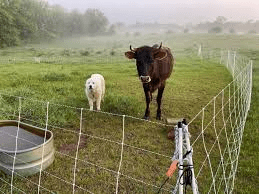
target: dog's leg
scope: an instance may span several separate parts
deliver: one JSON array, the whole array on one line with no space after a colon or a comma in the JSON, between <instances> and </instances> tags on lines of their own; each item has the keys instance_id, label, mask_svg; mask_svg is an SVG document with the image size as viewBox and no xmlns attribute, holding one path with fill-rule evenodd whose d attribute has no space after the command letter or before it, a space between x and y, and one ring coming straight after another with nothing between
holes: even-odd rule
<instances>
[{"instance_id":1,"label":"dog's leg","mask_svg":"<svg viewBox=\"0 0 259 194\"><path fill-rule=\"evenodd\" d=\"M93 100L92 100L88 98L90 109L92 112L93 108Z\"/></svg>"},{"instance_id":2,"label":"dog's leg","mask_svg":"<svg viewBox=\"0 0 259 194\"><path fill-rule=\"evenodd\" d=\"M102 92L102 101L104 101L105 89L105 81L103 79Z\"/></svg>"},{"instance_id":3,"label":"dog's leg","mask_svg":"<svg viewBox=\"0 0 259 194\"><path fill-rule=\"evenodd\" d=\"M104 102L104 98L105 90L105 86L102 92L102 97L101 98L102 102Z\"/></svg>"},{"instance_id":4,"label":"dog's leg","mask_svg":"<svg viewBox=\"0 0 259 194\"><path fill-rule=\"evenodd\" d=\"M101 99L102 99L100 95L96 101L97 112L98 111L102 110L101 109L100 107L101 103Z\"/></svg>"}]
</instances>

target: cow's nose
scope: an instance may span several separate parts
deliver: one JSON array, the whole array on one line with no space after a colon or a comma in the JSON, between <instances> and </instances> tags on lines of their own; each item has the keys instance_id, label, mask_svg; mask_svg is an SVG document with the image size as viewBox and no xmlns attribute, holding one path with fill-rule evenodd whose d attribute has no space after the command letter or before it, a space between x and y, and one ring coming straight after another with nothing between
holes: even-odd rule
<instances>
[{"instance_id":1,"label":"cow's nose","mask_svg":"<svg viewBox=\"0 0 259 194\"><path fill-rule=\"evenodd\" d=\"M140 76L140 78L142 82L147 83L151 81L151 80L150 76Z\"/></svg>"}]
</instances>

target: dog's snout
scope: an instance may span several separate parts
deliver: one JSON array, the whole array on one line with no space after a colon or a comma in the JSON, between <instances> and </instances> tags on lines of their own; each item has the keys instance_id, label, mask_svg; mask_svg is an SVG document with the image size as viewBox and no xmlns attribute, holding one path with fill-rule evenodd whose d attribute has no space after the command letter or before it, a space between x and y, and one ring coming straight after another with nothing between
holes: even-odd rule
<instances>
[{"instance_id":1,"label":"dog's snout","mask_svg":"<svg viewBox=\"0 0 259 194\"><path fill-rule=\"evenodd\" d=\"M91 86L90 84L89 89L92 89L92 85Z\"/></svg>"},{"instance_id":2,"label":"dog's snout","mask_svg":"<svg viewBox=\"0 0 259 194\"><path fill-rule=\"evenodd\" d=\"M151 81L151 80L150 76L140 76L140 78L143 83L147 83Z\"/></svg>"}]
</instances>

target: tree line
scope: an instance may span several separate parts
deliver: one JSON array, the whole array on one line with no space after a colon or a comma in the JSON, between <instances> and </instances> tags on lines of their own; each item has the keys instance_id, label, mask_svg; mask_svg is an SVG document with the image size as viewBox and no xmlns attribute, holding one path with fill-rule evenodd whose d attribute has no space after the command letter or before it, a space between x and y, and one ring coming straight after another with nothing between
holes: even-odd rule
<instances>
[{"instance_id":1,"label":"tree line","mask_svg":"<svg viewBox=\"0 0 259 194\"><path fill-rule=\"evenodd\" d=\"M59 5L50 6L46 1L40 0L0 0L0 47L6 47L19 45L22 42L39 41L43 40L47 41L59 38L75 36L86 36L109 35L115 33L114 24L108 28L109 21L101 11L97 9L87 9L83 14L76 10L69 12Z\"/></svg>"},{"instance_id":2,"label":"tree line","mask_svg":"<svg viewBox=\"0 0 259 194\"><path fill-rule=\"evenodd\" d=\"M192 28L198 32L218 33L223 33L221 32L229 33L233 33L231 34L238 33L244 33L255 34L259 32L259 20L255 21L253 20L249 20L246 22L231 21L227 21L227 18L223 16L218 16L214 22L206 22L198 24Z\"/></svg>"}]
</instances>

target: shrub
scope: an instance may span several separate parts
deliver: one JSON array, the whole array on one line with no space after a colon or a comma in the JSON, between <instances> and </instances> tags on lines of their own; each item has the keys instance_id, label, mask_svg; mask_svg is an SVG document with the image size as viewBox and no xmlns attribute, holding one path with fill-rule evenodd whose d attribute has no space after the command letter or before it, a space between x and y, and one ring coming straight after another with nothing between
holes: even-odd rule
<instances>
[{"instance_id":1,"label":"shrub","mask_svg":"<svg viewBox=\"0 0 259 194\"><path fill-rule=\"evenodd\" d=\"M235 34L235 30L232 28L228 31L232 34Z\"/></svg>"},{"instance_id":2,"label":"shrub","mask_svg":"<svg viewBox=\"0 0 259 194\"><path fill-rule=\"evenodd\" d=\"M136 32L135 31L134 36L140 36L142 34L140 32Z\"/></svg>"},{"instance_id":3,"label":"shrub","mask_svg":"<svg viewBox=\"0 0 259 194\"><path fill-rule=\"evenodd\" d=\"M61 55L66 56L70 56L71 54L71 49L64 49L61 54Z\"/></svg>"},{"instance_id":4,"label":"shrub","mask_svg":"<svg viewBox=\"0 0 259 194\"><path fill-rule=\"evenodd\" d=\"M9 55L9 51L3 50L5 51L2 51L1 55L4 56L5 56Z\"/></svg>"},{"instance_id":5,"label":"shrub","mask_svg":"<svg viewBox=\"0 0 259 194\"><path fill-rule=\"evenodd\" d=\"M84 50L79 53L83 56L89 56L90 54L91 53L87 50Z\"/></svg>"},{"instance_id":6,"label":"shrub","mask_svg":"<svg viewBox=\"0 0 259 194\"><path fill-rule=\"evenodd\" d=\"M47 54L43 51L39 51L36 53L36 57L40 57L45 55Z\"/></svg>"},{"instance_id":7,"label":"shrub","mask_svg":"<svg viewBox=\"0 0 259 194\"><path fill-rule=\"evenodd\" d=\"M115 55L115 51L113 49L110 53L110 55L113 55L111 56Z\"/></svg>"},{"instance_id":8,"label":"shrub","mask_svg":"<svg viewBox=\"0 0 259 194\"><path fill-rule=\"evenodd\" d=\"M184 28L184 33L188 33L189 31L189 29L187 27L185 30Z\"/></svg>"},{"instance_id":9,"label":"shrub","mask_svg":"<svg viewBox=\"0 0 259 194\"><path fill-rule=\"evenodd\" d=\"M111 112L117 114L118 114L137 115L139 111L139 105L136 104L137 100L133 97L125 96L121 96L117 94L109 93L109 94L105 96L104 103L104 111L109 112Z\"/></svg>"},{"instance_id":10,"label":"shrub","mask_svg":"<svg viewBox=\"0 0 259 194\"><path fill-rule=\"evenodd\" d=\"M41 78L43 82L44 81L66 81L70 80L70 77L68 75L56 73L55 72L51 72L51 73L45 75Z\"/></svg>"},{"instance_id":11,"label":"shrub","mask_svg":"<svg viewBox=\"0 0 259 194\"><path fill-rule=\"evenodd\" d=\"M165 33L168 34L173 34L176 33L172 30L169 30Z\"/></svg>"},{"instance_id":12,"label":"shrub","mask_svg":"<svg viewBox=\"0 0 259 194\"><path fill-rule=\"evenodd\" d=\"M208 32L211 33L220 33L224 30L220 27L219 26L211 28Z\"/></svg>"}]
</instances>

